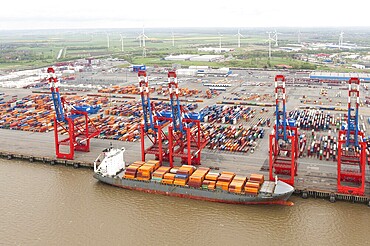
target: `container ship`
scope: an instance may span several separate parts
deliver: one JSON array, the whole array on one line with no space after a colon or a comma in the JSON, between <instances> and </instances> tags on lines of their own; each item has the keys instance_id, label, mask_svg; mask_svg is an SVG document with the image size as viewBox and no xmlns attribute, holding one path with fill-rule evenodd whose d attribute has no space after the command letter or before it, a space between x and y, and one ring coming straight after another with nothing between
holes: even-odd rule
<instances>
[{"instance_id":1,"label":"container ship","mask_svg":"<svg viewBox=\"0 0 370 246\"><path fill-rule=\"evenodd\" d=\"M260 174L252 174L248 177L243 175L239 175L232 172L214 172L206 167L200 167L196 168L190 165L183 165L179 167L174 167L160 166L159 161L153 160L145 162L138 161L126 166L124 159L125 148L119 149L110 147L104 150L94 162L94 177L100 181L121 188L171 196L216 202L235 204L273 204L292 205L292 202L287 201L294 191L294 188L288 184L275 178L275 181L268 181L264 180L264 176Z\"/></svg>"}]
</instances>

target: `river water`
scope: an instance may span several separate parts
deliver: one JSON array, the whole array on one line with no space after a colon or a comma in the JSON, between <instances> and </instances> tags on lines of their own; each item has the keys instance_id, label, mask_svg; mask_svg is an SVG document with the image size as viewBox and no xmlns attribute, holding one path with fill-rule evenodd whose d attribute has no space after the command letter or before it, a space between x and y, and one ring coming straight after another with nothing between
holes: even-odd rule
<instances>
[{"instance_id":1,"label":"river water","mask_svg":"<svg viewBox=\"0 0 370 246\"><path fill-rule=\"evenodd\" d=\"M370 245L370 209L366 205L343 202L330 203L326 200L312 199L304 200L297 197L290 198L296 204L292 207L275 205L254 205L248 206L213 203L144 193L116 188L96 181L92 176L92 170L58 166L22 161L0 159L0 206L1 210L0 229L0 245L175 245Z\"/></svg>"}]
</instances>

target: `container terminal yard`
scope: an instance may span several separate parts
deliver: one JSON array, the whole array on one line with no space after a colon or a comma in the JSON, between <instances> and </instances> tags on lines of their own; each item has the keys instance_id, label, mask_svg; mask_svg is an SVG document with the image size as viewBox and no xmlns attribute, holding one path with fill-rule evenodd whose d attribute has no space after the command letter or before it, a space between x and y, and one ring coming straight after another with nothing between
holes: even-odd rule
<instances>
[{"instance_id":1,"label":"container terminal yard","mask_svg":"<svg viewBox=\"0 0 370 246\"><path fill-rule=\"evenodd\" d=\"M141 99L150 100L150 104L157 112L168 113L167 118L178 114L171 112L171 101L178 99L181 104L181 112L185 115L200 115L202 119L198 132L204 135L206 142L190 160L197 160L196 155L202 153L198 161L204 166L215 170L236 172L246 175L253 173L263 174L267 178L275 174L293 184L297 194L304 198L311 197L325 198L331 201L344 200L370 205L370 177L368 161L369 153L368 140L366 131L370 123L370 113L367 86L361 82L358 88L354 80L351 88L346 81L314 78L309 79L309 72L292 72L273 70L245 70L231 69L228 76L211 75L199 77L187 75L177 75L178 88L169 88L166 69L145 68L149 84L147 92L143 94L138 81L138 72L126 70L114 73L85 71L75 74L73 79L60 76L58 66L55 66L58 79L54 81L52 76L47 78L46 67L44 73L45 78L21 88L2 88L0 97L1 133L3 140L8 145L2 145L0 155L5 158L18 158L47 163L91 167L98 154L109 145L126 148L125 157L126 163L132 163L141 159L143 150L148 150L151 145L148 132L141 125L142 119L152 114ZM62 154L71 150L62 143L72 143L65 128L56 118L61 115L56 112L53 101L58 99L59 89L64 102L75 107L84 107L90 113L85 120L75 124L77 128L88 122L83 131L91 135L83 139L74 139L76 148L72 148L74 153ZM346 142L348 121L350 124L350 144L359 141L364 158L351 152L339 151ZM148 151L143 157L149 160L156 157L166 163L166 156L157 149L155 156ZM188 160L188 152L178 156L171 165L177 165ZM356 171L356 175L338 167L338 159L342 160L341 165ZM289 137L288 147L281 145L278 140ZM275 127L279 129L279 134L272 133L276 122L281 122ZM50 84L60 82L61 86L50 89ZM56 158L56 142L61 143L57 150L61 158ZM346 181L338 184L338 174ZM162 131L167 137L170 131L166 128ZM361 166L364 170L357 171L357 166ZM297 134L291 134L293 129L297 129ZM90 86L79 86L88 82ZM285 117L289 124L283 124ZM143 138L145 146L140 145ZM356 77L355 73L349 77ZM85 105L91 106L88 110ZM279 157L280 152L285 154Z\"/></svg>"}]
</instances>

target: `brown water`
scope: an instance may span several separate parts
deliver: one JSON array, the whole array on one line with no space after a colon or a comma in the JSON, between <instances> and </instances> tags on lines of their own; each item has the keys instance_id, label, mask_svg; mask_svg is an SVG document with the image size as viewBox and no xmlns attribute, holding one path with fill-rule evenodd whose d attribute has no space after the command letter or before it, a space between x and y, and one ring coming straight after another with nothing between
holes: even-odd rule
<instances>
[{"instance_id":1,"label":"brown water","mask_svg":"<svg viewBox=\"0 0 370 246\"><path fill-rule=\"evenodd\" d=\"M0 245L150 245L323 245L370 245L370 209L366 205L343 202L332 204L325 200L311 199L306 200L296 197L290 199L296 203L293 207L273 205L263 206L253 206L231 205L184 199L131 191L113 187L100 183L93 178L91 170L67 167L0 159L0 207L1 211L0 228Z\"/></svg>"}]
</instances>

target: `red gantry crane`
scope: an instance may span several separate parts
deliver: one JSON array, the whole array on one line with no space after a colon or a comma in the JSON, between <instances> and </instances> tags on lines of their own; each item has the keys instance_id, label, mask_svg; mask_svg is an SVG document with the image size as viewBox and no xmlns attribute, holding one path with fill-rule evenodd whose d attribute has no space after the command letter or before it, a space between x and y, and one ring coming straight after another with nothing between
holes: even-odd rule
<instances>
[{"instance_id":1,"label":"red gantry crane","mask_svg":"<svg viewBox=\"0 0 370 246\"><path fill-rule=\"evenodd\" d=\"M141 98L142 107L143 113L143 120L140 127L141 137L141 145L142 161L145 161L146 154L150 154L155 155L156 159L162 164L163 161L169 161L169 154L168 145L169 141L168 136L165 132L166 127L171 123L172 119L164 117L157 113L155 109L155 105L151 102L150 97L149 83L146 71L140 69L138 72L139 87ZM147 145L145 140L149 140L149 143Z\"/></svg>"},{"instance_id":2,"label":"red gantry crane","mask_svg":"<svg viewBox=\"0 0 370 246\"><path fill-rule=\"evenodd\" d=\"M274 174L279 175L279 179L293 186L294 186L294 178L297 174L297 164L299 147L298 144L298 132L297 127L293 125L289 125L286 116L286 99L285 76L281 75L275 75L275 88L276 110L275 109L276 119L274 129L269 138L269 176L270 180L274 180Z\"/></svg>"},{"instance_id":3,"label":"red gantry crane","mask_svg":"<svg viewBox=\"0 0 370 246\"><path fill-rule=\"evenodd\" d=\"M169 156L170 166L173 167L173 162L175 157L181 158L181 162L190 165L201 165L201 152L207 143L208 140L201 130L200 119L199 114L193 113L185 112L184 107L180 104L179 95L179 90L177 76L173 70L168 73L168 82L170 99L172 120L172 124L169 128Z\"/></svg>"},{"instance_id":4,"label":"red gantry crane","mask_svg":"<svg viewBox=\"0 0 370 246\"><path fill-rule=\"evenodd\" d=\"M339 193L359 195L364 195L365 189L365 182L366 144L363 140L364 136L363 132L359 131L359 102L360 80L357 78L352 78L349 80L348 101L348 106L347 125L344 130L339 130L338 143L338 161L337 188Z\"/></svg>"},{"instance_id":5,"label":"red gantry crane","mask_svg":"<svg viewBox=\"0 0 370 246\"><path fill-rule=\"evenodd\" d=\"M50 84L52 98L55 110L54 125L54 129L56 153L56 157L59 158L73 160L74 158L74 151L80 151L89 152L90 148L90 139L100 134L100 130L98 130L88 116L88 112L96 109L89 106L74 106L67 102L65 98L61 97L59 91L59 82L56 76L53 68L49 67L47 70L48 74L48 81ZM58 129L62 130L67 133L68 137L61 140L58 131ZM61 146L68 146L70 152L62 152Z\"/></svg>"}]
</instances>

